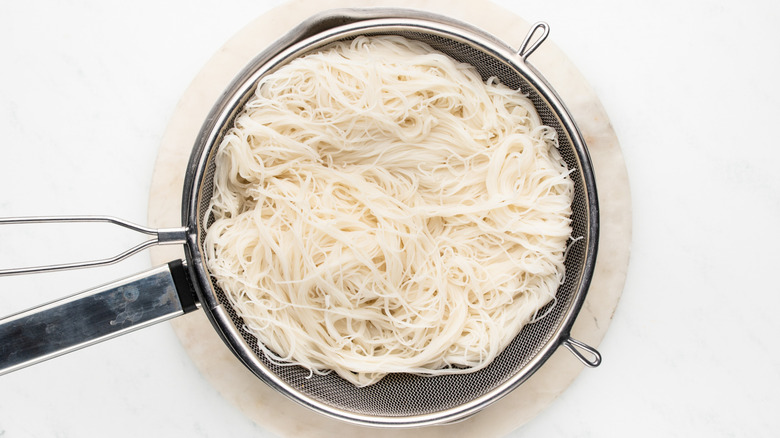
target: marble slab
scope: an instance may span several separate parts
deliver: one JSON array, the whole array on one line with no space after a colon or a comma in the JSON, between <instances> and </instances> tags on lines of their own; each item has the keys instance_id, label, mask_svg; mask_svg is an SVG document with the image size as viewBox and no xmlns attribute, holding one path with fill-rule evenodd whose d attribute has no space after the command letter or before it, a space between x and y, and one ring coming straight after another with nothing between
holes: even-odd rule
<instances>
[{"instance_id":1,"label":"marble slab","mask_svg":"<svg viewBox=\"0 0 780 438\"><path fill-rule=\"evenodd\" d=\"M343 438L362 436L368 432L375 437L442 437L503 436L529 422L570 385L583 368L582 364L565 349L559 349L544 366L516 390L479 413L457 424L404 430L368 429L328 418L302 407L271 389L243 367L218 337L201 311L171 321L173 328L201 373L221 394L253 421L280 436L319 437L338 435ZM601 231L598 258L592 284L582 310L572 330L572 337L597 347L608 328L622 292L628 265L631 236L631 204L627 173L619 143L599 99L569 59L549 39L528 59L551 82L571 111L584 136L594 163L601 210ZM253 21L224 45L203 68L182 97L160 145L149 200L149 223L152 227L180 226L181 195L185 171L191 146L209 109L231 79L255 54L309 16L327 9L355 6L354 2L346 0L294 0L272 10ZM519 46L530 26L521 18L491 3L481 0L393 0L360 2L361 7L389 6L415 8L447 15L481 27L515 47ZM156 265L184 255L180 248L159 247L152 250L152 260ZM605 361L609 361L609 352L603 352Z\"/></svg>"}]
</instances>

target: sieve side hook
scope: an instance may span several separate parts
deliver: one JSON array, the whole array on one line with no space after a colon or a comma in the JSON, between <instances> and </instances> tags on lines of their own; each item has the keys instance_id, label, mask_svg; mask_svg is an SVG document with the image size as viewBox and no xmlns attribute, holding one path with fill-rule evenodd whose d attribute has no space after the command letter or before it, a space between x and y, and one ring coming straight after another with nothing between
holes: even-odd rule
<instances>
[{"instance_id":1,"label":"sieve side hook","mask_svg":"<svg viewBox=\"0 0 780 438\"><path fill-rule=\"evenodd\" d=\"M0 269L0 277L15 275L51 272L101 266L114 264L152 246L160 244L182 244L186 242L187 228L169 228L155 229L143 226L111 216L43 216L39 217L20 217L0 218L0 225L48 223L91 223L100 222L112 224L153 237L115 256L101 259L79 262L6 269Z\"/></svg>"},{"instance_id":2,"label":"sieve side hook","mask_svg":"<svg viewBox=\"0 0 780 438\"><path fill-rule=\"evenodd\" d=\"M582 342L570 337L562 340L562 344L578 359L585 365L589 367L594 368L600 365L602 359L600 353L594 348ZM583 351L587 353L590 357L586 356Z\"/></svg>"},{"instance_id":3,"label":"sieve side hook","mask_svg":"<svg viewBox=\"0 0 780 438\"><path fill-rule=\"evenodd\" d=\"M521 58L524 61L545 41L550 31L549 25L545 22L536 22L531 28L518 49L517 53ZM535 34L541 30L542 33L532 44L531 41Z\"/></svg>"}]
</instances>

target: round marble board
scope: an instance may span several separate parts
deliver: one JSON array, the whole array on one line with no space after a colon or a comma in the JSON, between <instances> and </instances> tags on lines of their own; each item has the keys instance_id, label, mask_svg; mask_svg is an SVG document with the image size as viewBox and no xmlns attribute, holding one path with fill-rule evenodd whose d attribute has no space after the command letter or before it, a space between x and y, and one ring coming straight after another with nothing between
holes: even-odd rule
<instances>
[{"instance_id":1,"label":"round marble board","mask_svg":"<svg viewBox=\"0 0 780 438\"><path fill-rule=\"evenodd\" d=\"M631 234L631 206L627 173L618 141L603 108L594 92L564 54L548 39L529 59L561 95L583 134L594 164L600 204L601 228L597 263L592 283L583 307L572 330L572 336L596 348L605 334L622 292L628 263ZM179 226L181 222L181 194L189 153L202 123L211 107L231 79L250 59L292 28L315 13L334 8L354 7L355 3L348 0L293 0L257 18L226 43L205 66L182 97L172 117L160 147L153 177L149 205L149 225L159 227ZM170 322L183 345L202 374L224 397L235 405L249 418L266 429L281 436L318 437L338 435L343 438L363 436L367 428L332 419L302 407L264 384L240 363L218 337L203 312L197 311ZM559 350L528 380L510 394L473 416L456 424L413 429L371 429L373 437L442 437L503 436L528 422L567 388L583 368L582 364L564 348ZM449 16L475 25L517 47L530 27L523 19L485 0L390 0L361 2L360 7L401 7L425 10ZM151 252L155 266L183 256L182 248L158 247Z\"/></svg>"}]
</instances>

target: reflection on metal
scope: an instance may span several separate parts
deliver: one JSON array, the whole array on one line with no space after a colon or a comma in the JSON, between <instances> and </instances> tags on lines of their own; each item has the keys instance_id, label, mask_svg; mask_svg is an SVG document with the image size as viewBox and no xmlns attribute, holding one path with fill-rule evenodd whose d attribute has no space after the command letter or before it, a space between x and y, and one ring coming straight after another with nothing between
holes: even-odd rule
<instances>
[{"instance_id":1,"label":"reflection on metal","mask_svg":"<svg viewBox=\"0 0 780 438\"><path fill-rule=\"evenodd\" d=\"M0 375L40 362L161 321L183 314L182 308L169 265L160 267L26 311L0 319Z\"/></svg>"}]
</instances>

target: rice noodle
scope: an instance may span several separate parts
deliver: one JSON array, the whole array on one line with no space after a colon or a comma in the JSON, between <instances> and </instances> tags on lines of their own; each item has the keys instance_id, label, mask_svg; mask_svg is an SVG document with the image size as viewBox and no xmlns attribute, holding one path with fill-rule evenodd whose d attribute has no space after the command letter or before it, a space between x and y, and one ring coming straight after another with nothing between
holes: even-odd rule
<instances>
[{"instance_id":1,"label":"rice noodle","mask_svg":"<svg viewBox=\"0 0 780 438\"><path fill-rule=\"evenodd\" d=\"M571 230L570 220L573 185L557 149L556 131L542 124L529 99L492 78L485 82L471 65L457 62L422 43L391 35L341 42L295 60L264 77L217 150L213 197L208 211L213 217L204 245L208 268L271 361L299 365L319 374L333 371L356 385L371 385L388 373L402 372L429 375L470 372L488 365L555 294L564 273L563 260Z\"/></svg>"}]
</instances>

